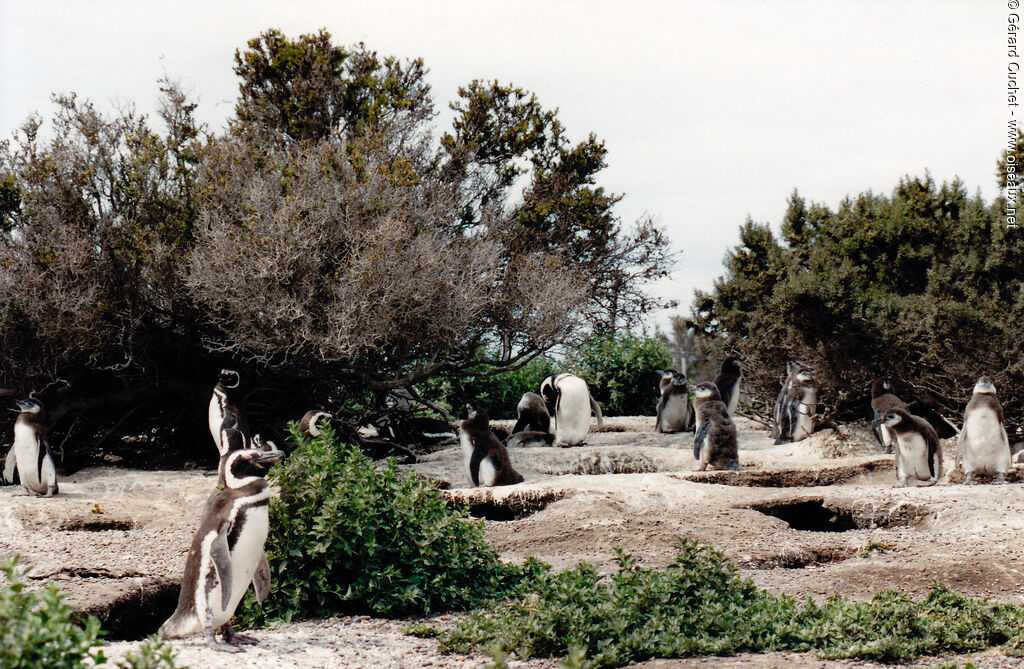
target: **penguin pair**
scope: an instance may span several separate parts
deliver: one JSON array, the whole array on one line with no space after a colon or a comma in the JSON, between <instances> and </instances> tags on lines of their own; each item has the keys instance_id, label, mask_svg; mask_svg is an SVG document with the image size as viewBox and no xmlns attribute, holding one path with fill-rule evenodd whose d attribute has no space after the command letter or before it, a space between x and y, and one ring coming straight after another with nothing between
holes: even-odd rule
<instances>
[{"instance_id":1,"label":"penguin pair","mask_svg":"<svg viewBox=\"0 0 1024 669\"><path fill-rule=\"evenodd\" d=\"M45 420L45 410L41 401L31 398L17 401L19 414L14 427L14 442L6 458L3 474L3 478L6 483L14 483L15 473L26 493L50 497L59 492L59 487L57 482L55 461L47 439L47 424Z\"/></svg>"},{"instance_id":2,"label":"penguin pair","mask_svg":"<svg viewBox=\"0 0 1024 669\"><path fill-rule=\"evenodd\" d=\"M506 448L491 430L487 413L482 409L467 405L468 418L459 425L458 432L466 475L473 487L488 487L517 484L525 479L513 468Z\"/></svg>"},{"instance_id":3,"label":"penguin pair","mask_svg":"<svg viewBox=\"0 0 1024 669\"><path fill-rule=\"evenodd\" d=\"M553 403L555 408L555 426L554 441L557 446L576 446L584 443L590 427L591 411L596 415L599 429L604 425L600 407L590 394L588 386L582 378L572 374L563 373L546 377L540 386L540 394L545 401Z\"/></svg>"},{"instance_id":4,"label":"penguin pair","mask_svg":"<svg viewBox=\"0 0 1024 669\"><path fill-rule=\"evenodd\" d=\"M695 390L696 431L694 445L694 456L699 462L699 470L703 471L710 467L714 469L739 470L738 451L738 437L737 430L729 413L727 404L723 401L717 385L712 382L705 382L698 385Z\"/></svg>"},{"instance_id":5,"label":"penguin pair","mask_svg":"<svg viewBox=\"0 0 1024 669\"><path fill-rule=\"evenodd\" d=\"M772 432L776 445L803 440L814 432L814 418L818 393L811 371L799 363L791 361L787 365L787 377L777 398L773 413L774 418Z\"/></svg>"},{"instance_id":6,"label":"penguin pair","mask_svg":"<svg viewBox=\"0 0 1024 669\"><path fill-rule=\"evenodd\" d=\"M670 433L694 430L695 418L694 408L691 402L687 378L685 373L671 369L667 369L660 372L661 378L659 385L661 396L657 406L656 432L663 433Z\"/></svg>"}]
</instances>

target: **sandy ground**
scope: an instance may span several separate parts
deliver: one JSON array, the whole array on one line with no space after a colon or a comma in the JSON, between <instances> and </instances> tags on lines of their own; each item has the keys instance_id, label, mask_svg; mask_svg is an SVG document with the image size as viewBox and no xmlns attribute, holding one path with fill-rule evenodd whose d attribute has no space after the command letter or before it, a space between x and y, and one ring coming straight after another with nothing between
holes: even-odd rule
<instances>
[{"instance_id":1,"label":"sandy ground","mask_svg":"<svg viewBox=\"0 0 1024 669\"><path fill-rule=\"evenodd\" d=\"M894 587L921 596L935 580L970 595L1021 603L1024 590L1024 548L1018 538L1024 525L1024 485L960 485L948 449L944 484L931 487L896 488L891 456L882 454L864 427L822 432L799 444L774 446L761 425L739 418L742 469L738 472L695 472L691 436L654 434L652 417L607 419L605 431L591 434L587 446L514 449L509 456L527 482L497 489L467 489L458 447L436 452L414 467L419 473L448 484L447 494L486 519L487 536L506 560L535 555L559 568L585 559L608 571L614 568L614 547L621 547L647 566L660 567L672 562L681 535L716 545L739 565L744 575L770 590L822 599L836 592L864 600L881 588ZM204 502L216 479L203 472L142 472L91 468L61 481L61 495L51 500L24 496L11 487L0 488L0 555L21 554L36 583L55 581L78 609L100 614L106 624L154 630L174 606L176 585ZM488 661L481 656L439 655L435 642L401 634L407 622L351 617L299 623L252 633L261 643L238 655L210 650L200 641L174 642L180 661L194 667L477 667ZM808 654L772 654L648 662L643 667L868 667L868 662L825 662ZM979 667L1024 666L992 650L972 657L928 658L918 666L970 661ZM105 651L109 657L126 653L134 644L121 641ZM557 667L558 661L509 662L518 667ZM434 626L450 625L457 615L429 620Z\"/></svg>"}]
</instances>

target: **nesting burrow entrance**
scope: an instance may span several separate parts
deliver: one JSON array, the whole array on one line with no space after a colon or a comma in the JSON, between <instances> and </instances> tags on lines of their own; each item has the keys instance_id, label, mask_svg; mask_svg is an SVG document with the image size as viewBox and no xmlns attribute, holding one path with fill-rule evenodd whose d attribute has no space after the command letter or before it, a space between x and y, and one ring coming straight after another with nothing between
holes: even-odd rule
<instances>
[{"instance_id":1,"label":"nesting burrow entrance","mask_svg":"<svg viewBox=\"0 0 1024 669\"><path fill-rule=\"evenodd\" d=\"M107 601L76 611L75 617L84 619L91 615L97 618L106 632L105 639L109 641L137 641L157 632L159 628L173 613L177 605L181 585L176 581L165 579L122 578L106 575L107 579L118 581L111 584L112 590L119 592ZM103 573L96 573L89 578L104 578Z\"/></svg>"},{"instance_id":2,"label":"nesting burrow entrance","mask_svg":"<svg viewBox=\"0 0 1024 669\"><path fill-rule=\"evenodd\" d=\"M492 488L478 488L476 489L442 491L450 506L457 508L467 508L471 517L503 522L522 519L541 511L549 505L569 495L570 491L544 491L530 490L516 491L500 496L495 496Z\"/></svg>"},{"instance_id":3,"label":"nesting burrow entrance","mask_svg":"<svg viewBox=\"0 0 1024 669\"><path fill-rule=\"evenodd\" d=\"M649 457L640 454L595 452L581 456L573 462L537 466L537 470L542 473L552 475L591 475L650 473L661 471L659 465Z\"/></svg>"},{"instance_id":4,"label":"nesting burrow entrance","mask_svg":"<svg viewBox=\"0 0 1024 669\"><path fill-rule=\"evenodd\" d=\"M693 482L748 487L814 487L841 484L865 475L892 468L892 459L879 459L857 464L816 470L787 470L715 471L697 472L677 475L685 480Z\"/></svg>"},{"instance_id":5,"label":"nesting burrow entrance","mask_svg":"<svg viewBox=\"0 0 1024 669\"><path fill-rule=\"evenodd\" d=\"M66 531L84 531L89 532L112 531L128 531L133 529L137 526L134 521L121 519L94 519L72 518L63 521L59 526L59 530Z\"/></svg>"},{"instance_id":6,"label":"nesting burrow entrance","mask_svg":"<svg viewBox=\"0 0 1024 669\"><path fill-rule=\"evenodd\" d=\"M899 526L916 526L932 516L932 512L919 505L906 502L875 504L871 503L857 504L846 504L839 502L825 503L824 498L810 498L775 500L753 504L744 507L782 520L794 530L804 532L844 532L860 529L872 529Z\"/></svg>"}]
</instances>

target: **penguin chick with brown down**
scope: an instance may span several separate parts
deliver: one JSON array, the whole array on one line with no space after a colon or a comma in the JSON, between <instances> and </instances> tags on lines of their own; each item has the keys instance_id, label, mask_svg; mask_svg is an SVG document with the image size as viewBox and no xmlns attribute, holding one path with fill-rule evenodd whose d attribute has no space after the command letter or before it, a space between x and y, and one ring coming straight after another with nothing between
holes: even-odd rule
<instances>
[{"instance_id":1,"label":"penguin chick with brown down","mask_svg":"<svg viewBox=\"0 0 1024 669\"><path fill-rule=\"evenodd\" d=\"M889 429L882 422L885 416L898 408L909 412L909 406L894 394L894 381L889 377L877 378L872 384L871 391L871 405L873 413L872 431L886 453L893 453L895 440Z\"/></svg>"},{"instance_id":2,"label":"penguin chick with brown down","mask_svg":"<svg viewBox=\"0 0 1024 669\"><path fill-rule=\"evenodd\" d=\"M882 418L881 424L889 428L895 436L895 463L899 487L907 486L910 477L927 482L927 485L935 485L942 473L942 456L937 434L934 428L923 418L916 416L901 408L896 408Z\"/></svg>"},{"instance_id":3,"label":"penguin chick with brown down","mask_svg":"<svg viewBox=\"0 0 1024 669\"><path fill-rule=\"evenodd\" d=\"M705 471L709 466L713 469L739 470L738 453L737 430L729 414L726 404L722 401L716 383L706 382L698 385L695 390L696 434L694 445L694 457L700 462L699 471Z\"/></svg>"},{"instance_id":4,"label":"penguin chick with brown down","mask_svg":"<svg viewBox=\"0 0 1024 669\"><path fill-rule=\"evenodd\" d=\"M214 630L220 627L225 642L230 645L255 644L255 639L234 634L230 619L251 582L255 588L257 601L263 603L269 591L270 573L264 550L269 528L268 501L274 493L265 478L270 466L284 457L283 452L275 448L260 447L235 451L229 455L226 464L226 487L210 500L194 538L187 558L176 610L160 628L159 633L162 638L179 638L203 633L211 644L217 646Z\"/></svg>"},{"instance_id":5,"label":"penguin chick with brown down","mask_svg":"<svg viewBox=\"0 0 1024 669\"><path fill-rule=\"evenodd\" d=\"M467 476L473 486L486 487L517 484L525 479L513 468L506 448L490 430L488 416L484 410L467 405L468 419L460 424L458 432Z\"/></svg>"},{"instance_id":6,"label":"penguin chick with brown down","mask_svg":"<svg viewBox=\"0 0 1024 669\"><path fill-rule=\"evenodd\" d=\"M1011 450L1001 405L996 396L996 388L989 377L981 376L974 387L972 397L965 410L963 426L957 442L957 449L962 459L965 483L972 485L976 484L975 474L997 476L996 483L1006 483L1006 474L1011 468Z\"/></svg>"},{"instance_id":7,"label":"penguin chick with brown down","mask_svg":"<svg viewBox=\"0 0 1024 669\"><path fill-rule=\"evenodd\" d=\"M689 395L689 389L686 374L672 369L667 369L661 372L662 377L659 383L659 388L661 395L656 411L656 420L655 431L661 433L669 433L683 431L688 431L694 428L694 410Z\"/></svg>"},{"instance_id":8,"label":"penguin chick with brown down","mask_svg":"<svg viewBox=\"0 0 1024 669\"><path fill-rule=\"evenodd\" d=\"M797 362L791 361L787 365L787 377L777 398L773 414L774 422L771 435L776 438L775 445L803 440L814 432L814 416L816 408L818 392L811 370Z\"/></svg>"}]
</instances>

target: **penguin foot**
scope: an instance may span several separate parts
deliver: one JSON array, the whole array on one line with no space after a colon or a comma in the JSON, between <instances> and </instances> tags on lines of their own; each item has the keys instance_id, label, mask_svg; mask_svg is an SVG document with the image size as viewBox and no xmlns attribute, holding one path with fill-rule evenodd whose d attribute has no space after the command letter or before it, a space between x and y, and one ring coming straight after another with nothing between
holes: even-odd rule
<instances>
[{"instance_id":1,"label":"penguin foot","mask_svg":"<svg viewBox=\"0 0 1024 669\"><path fill-rule=\"evenodd\" d=\"M977 485L977 481L975 479L972 472L971 474L967 474L964 483L967 485Z\"/></svg>"},{"instance_id":2,"label":"penguin foot","mask_svg":"<svg viewBox=\"0 0 1024 669\"><path fill-rule=\"evenodd\" d=\"M222 636L225 643L236 647L246 645L257 645L258 641L253 637L234 633L232 624L228 622L221 627Z\"/></svg>"},{"instance_id":3,"label":"penguin foot","mask_svg":"<svg viewBox=\"0 0 1024 669\"><path fill-rule=\"evenodd\" d=\"M999 485L1008 484L1005 473L999 472L997 476L995 484Z\"/></svg>"}]
</instances>

